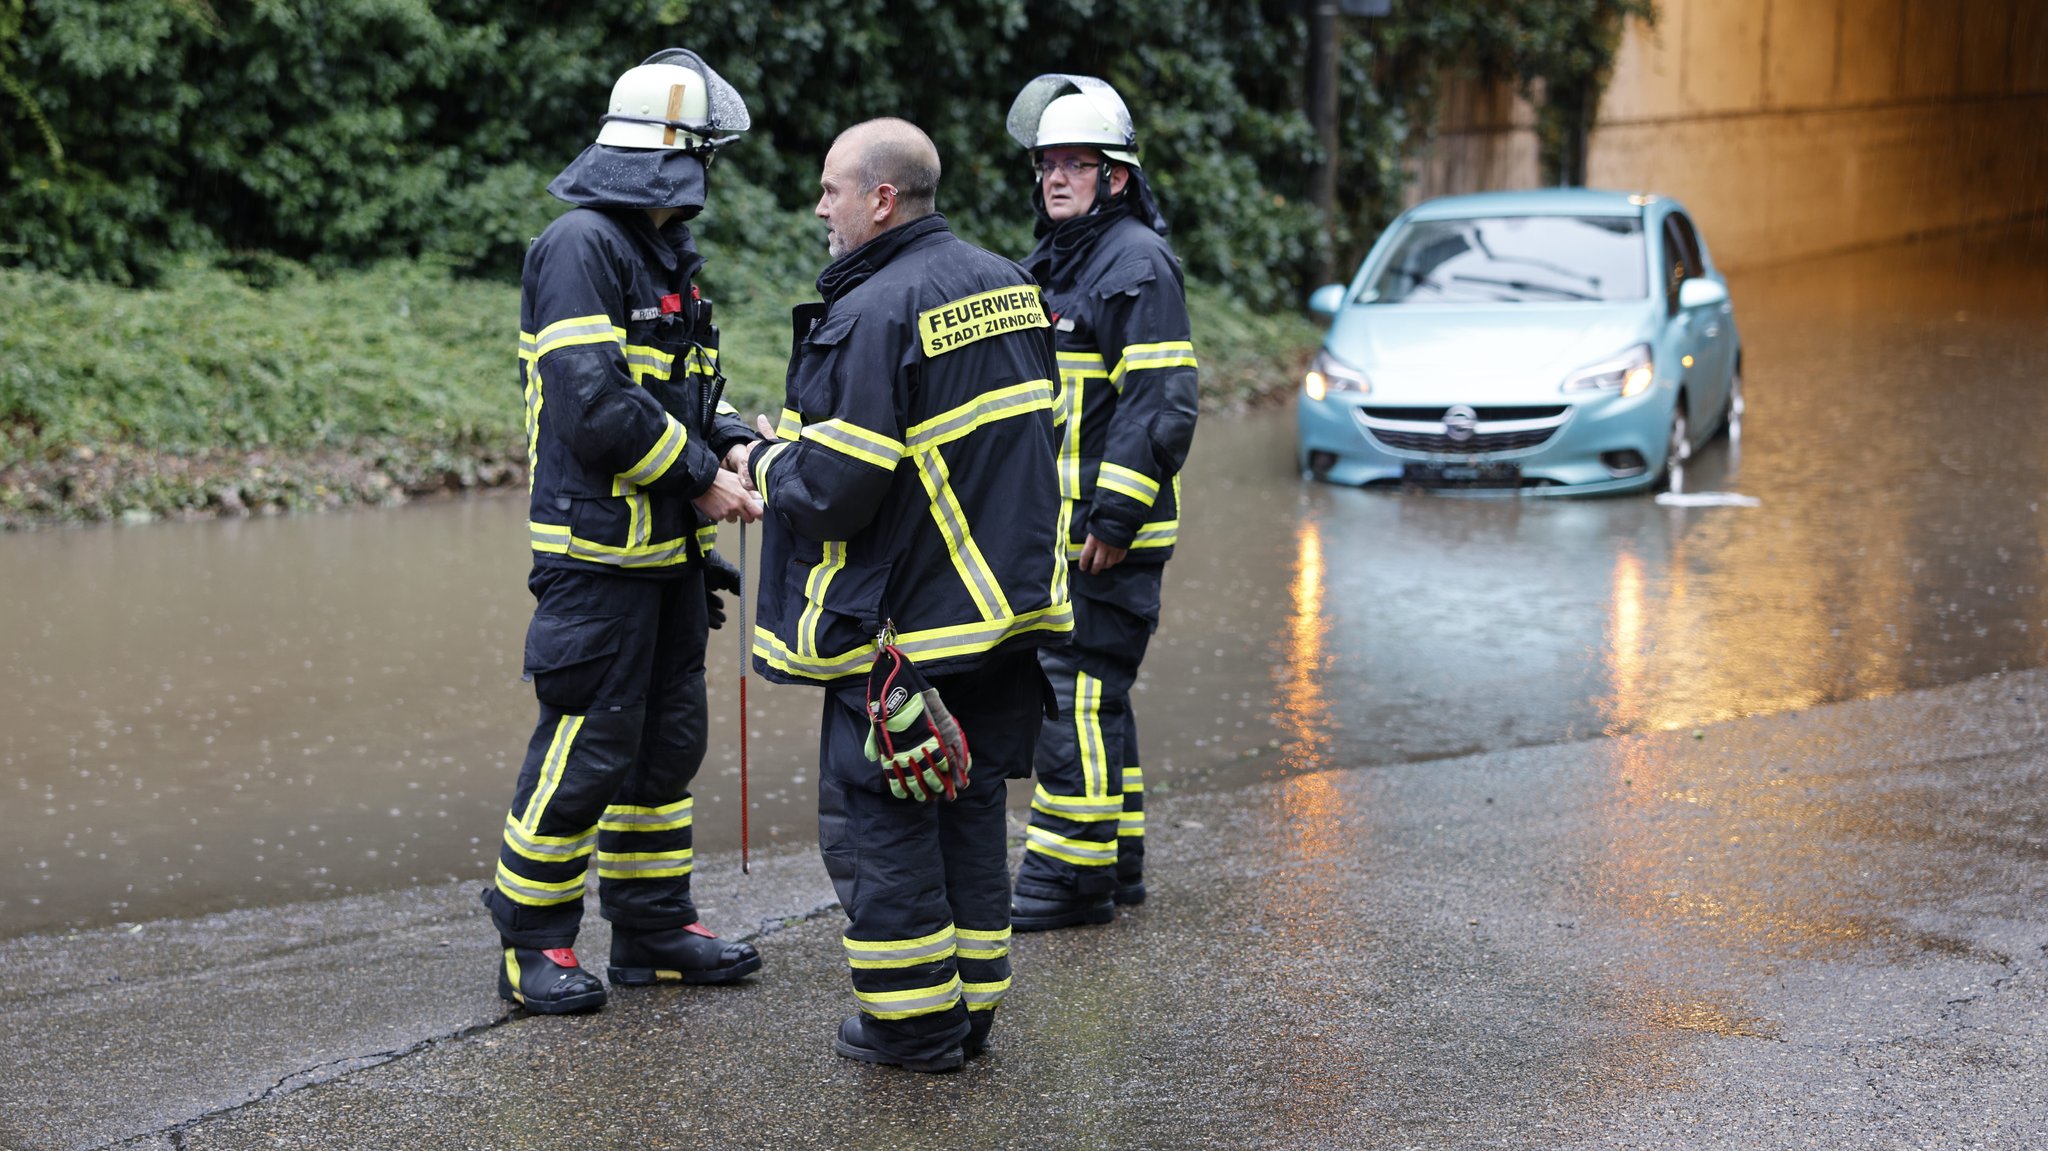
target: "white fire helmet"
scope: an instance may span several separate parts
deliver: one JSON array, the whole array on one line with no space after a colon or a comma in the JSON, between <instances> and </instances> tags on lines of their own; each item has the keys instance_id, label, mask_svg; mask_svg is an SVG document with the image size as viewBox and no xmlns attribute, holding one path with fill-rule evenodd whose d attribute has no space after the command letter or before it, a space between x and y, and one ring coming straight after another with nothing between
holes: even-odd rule
<instances>
[{"instance_id":1,"label":"white fire helmet","mask_svg":"<svg viewBox=\"0 0 2048 1151\"><path fill-rule=\"evenodd\" d=\"M734 141L737 133L746 131L751 123L741 96L697 55L685 49L671 48L657 53L617 78L596 142L604 146L638 149L678 149L708 153Z\"/></svg>"},{"instance_id":2,"label":"white fire helmet","mask_svg":"<svg viewBox=\"0 0 2048 1151\"><path fill-rule=\"evenodd\" d=\"M1108 160L1139 167L1137 138L1128 109L1111 85L1095 77L1070 74L1046 74L1033 79L1017 94L1005 122L1011 137L1033 154L1051 147L1082 146L1099 149Z\"/></svg>"}]
</instances>

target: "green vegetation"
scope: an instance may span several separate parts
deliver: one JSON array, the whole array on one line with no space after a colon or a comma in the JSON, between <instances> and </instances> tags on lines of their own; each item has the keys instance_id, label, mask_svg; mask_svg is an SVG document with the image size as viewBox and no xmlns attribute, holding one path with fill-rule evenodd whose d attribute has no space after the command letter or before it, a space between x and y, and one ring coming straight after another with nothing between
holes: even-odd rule
<instances>
[{"instance_id":1,"label":"green vegetation","mask_svg":"<svg viewBox=\"0 0 2048 1151\"><path fill-rule=\"evenodd\" d=\"M263 264L264 289L252 288L243 275L191 261L168 268L155 288L128 288L17 270L0 270L0 433L0 527L45 521L141 519L395 502L411 495L524 482L516 360L517 287L459 278L433 262L393 261L324 276L274 259ZM707 243L720 310L729 397L743 413L774 412L780 405L790 306L813 295L807 279L773 281ZM1216 289L1197 285L1191 295L1211 409L1247 403L1291 386L1319 333L1297 316L1244 314ZM750 289L719 297L717 283L746 284Z\"/></svg>"},{"instance_id":2,"label":"green vegetation","mask_svg":"<svg viewBox=\"0 0 2048 1151\"><path fill-rule=\"evenodd\" d=\"M1001 119L1020 84L1042 71L1105 76L1124 94L1140 126L1146 163L1187 266L1211 402L1239 404L1292 380L1315 335L1292 311L1315 267L1351 265L1401 203L1404 159L1430 134L1439 79L1460 67L1514 80L1538 101L1554 167L1567 174L1625 18L1652 16L1652 0L1398 0L1389 18L1345 21L1340 62L1338 203L1327 223L1308 202L1308 180L1320 153L1304 112L1308 23L1300 0L784 0L611 0L595 5L506 5L487 0L0 0L0 477L0 523L392 500L402 492L513 481L523 473L511 355L518 261L528 240L561 210L544 184L591 139L611 81L622 68L672 43L696 48L746 96L756 125L714 171L714 203L697 228L725 331L734 397L767 408L779 386L788 305L809 295L822 241L808 214L819 161L837 130L875 115L902 115L928 128L945 158L942 206L963 237L1013 255L1030 245L1029 177Z\"/></svg>"}]
</instances>

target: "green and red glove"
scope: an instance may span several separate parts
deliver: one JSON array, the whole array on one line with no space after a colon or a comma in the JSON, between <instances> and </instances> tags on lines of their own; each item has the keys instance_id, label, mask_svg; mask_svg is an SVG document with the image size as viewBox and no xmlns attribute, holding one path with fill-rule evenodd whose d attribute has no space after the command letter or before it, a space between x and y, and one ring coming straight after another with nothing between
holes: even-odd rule
<instances>
[{"instance_id":1,"label":"green and red glove","mask_svg":"<svg viewBox=\"0 0 2048 1151\"><path fill-rule=\"evenodd\" d=\"M867 757L880 765L891 793L898 798L922 802L941 795L949 801L968 786L971 755L965 735L935 690L896 645L884 644L871 668L866 691L870 729L863 748Z\"/></svg>"}]
</instances>

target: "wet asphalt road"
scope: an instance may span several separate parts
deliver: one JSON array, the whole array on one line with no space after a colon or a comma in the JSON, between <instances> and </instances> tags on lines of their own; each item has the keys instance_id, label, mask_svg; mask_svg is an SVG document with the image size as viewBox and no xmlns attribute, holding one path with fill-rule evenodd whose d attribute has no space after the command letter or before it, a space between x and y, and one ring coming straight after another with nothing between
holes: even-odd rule
<instances>
[{"instance_id":1,"label":"wet asphalt road","mask_svg":"<svg viewBox=\"0 0 2048 1151\"><path fill-rule=\"evenodd\" d=\"M0 943L1 1146L26 1149L501 1148L2036 1148L2048 1130L2048 870L2048 672L2026 670L1945 688L1712 725L1381 768L1311 772L1233 790L1168 795L1157 806L1151 902L1108 927L1016 939L1016 979L989 1052L955 1076L921 1076L852 1063L830 1053L831 1027L850 1007L829 885L808 851L758 859L749 878L721 854L700 860L700 892L715 923L749 925L767 960L762 975L737 988L629 990L596 1015L548 1019L500 1009L489 978L493 954L469 883ZM601 964L602 924L583 943Z\"/></svg>"}]
</instances>

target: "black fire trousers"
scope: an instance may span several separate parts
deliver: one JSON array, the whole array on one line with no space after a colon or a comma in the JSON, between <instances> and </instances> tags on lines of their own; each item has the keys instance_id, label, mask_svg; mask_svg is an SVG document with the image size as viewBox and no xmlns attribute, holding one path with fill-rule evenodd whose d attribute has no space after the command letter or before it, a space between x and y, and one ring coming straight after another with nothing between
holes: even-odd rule
<instances>
[{"instance_id":1,"label":"black fire trousers","mask_svg":"<svg viewBox=\"0 0 2048 1151\"><path fill-rule=\"evenodd\" d=\"M868 730L863 686L828 690L825 696L820 744L819 839L823 861L850 923L843 938L853 988L871 1040L891 1055L909 1059L933 1058L958 1045L970 1030L970 1013L987 1027L1010 982L1009 879L1005 817L1006 779L1029 774L1033 744L1045 705L1044 680L1032 651L998 653L974 672L930 678L964 732L972 753L971 785L953 801L898 799L888 792L881 767L862 751Z\"/></svg>"},{"instance_id":2,"label":"black fire trousers","mask_svg":"<svg viewBox=\"0 0 2048 1151\"><path fill-rule=\"evenodd\" d=\"M1033 760L1038 779L1016 888L1020 894L1055 900L1094 900L1141 879L1144 847L1143 781L1136 730L1129 695L1158 619L1163 565L1126 563L1094 575L1069 567L1076 628L1069 644L1040 649L1041 663L1058 701L1058 714L1044 719Z\"/></svg>"},{"instance_id":3,"label":"black fire trousers","mask_svg":"<svg viewBox=\"0 0 2048 1151\"><path fill-rule=\"evenodd\" d=\"M621 929L657 930L688 925L698 919L691 897L693 805L690 787L706 748L705 653L708 623L702 567L694 562L676 572L648 579L599 571L536 566L528 582L537 606L525 640L525 669L533 682L540 709L504 827L495 882L483 896L505 945L541 949L572 946L580 925L587 872L594 855L598 873L601 914Z\"/></svg>"}]
</instances>

